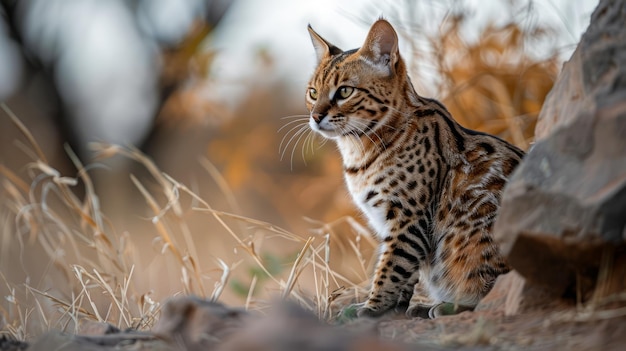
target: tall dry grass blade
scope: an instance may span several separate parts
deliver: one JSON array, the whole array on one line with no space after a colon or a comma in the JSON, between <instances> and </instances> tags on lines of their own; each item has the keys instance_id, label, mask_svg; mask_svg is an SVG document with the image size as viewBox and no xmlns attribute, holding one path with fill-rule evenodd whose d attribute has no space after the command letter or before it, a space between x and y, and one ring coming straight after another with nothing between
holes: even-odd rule
<instances>
[{"instance_id":1,"label":"tall dry grass blade","mask_svg":"<svg viewBox=\"0 0 626 351\"><path fill-rule=\"evenodd\" d=\"M297 257L292 266L285 288L282 295L283 299L287 298L290 294L299 276L303 269L298 269L300 264L313 241L314 237L309 237L305 244L299 253Z\"/></svg>"},{"instance_id":2,"label":"tall dry grass blade","mask_svg":"<svg viewBox=\"0 0 626 351\"><path fill-rule=\"evenodd\" d=\"M39 159L47 164L48 161L45 155L39 146L36 140L27 128L4 102L0 102L0 107L10 118L12 122L28 140L31 145L35 150Z\"/></svg>"},{"instance_id":3,"label":"tall dry grass blade","mask_svg":"<svg viewBox=\"0 0 626 351\"><path fill-rule=\"evenodd\" d=\"M222 274L219 282L216 282L215 288L210 298L211 301L217 301L221 295L224 289L227 285L232 269L221 259L217 258L217 261L222 270ZM242 262L240 261L234 264L233 268L235 268Z\"/></svg>"},{"instance_id":4,"label":"tall dry grass blade","mask_svg":"<svg viewBox=\"0 0 626 351\"><path fill-rule=\"evenodd\" d=\"M2 164L0 164L0 174L1 174L5 177L14 185L18 188L24 193L28 193L30 189L29 185L18 176L11 170Z\"/></svg>"},{"instance_id":5,"label":"tall dry grass blade","mask_svg":"<svg viewBox=\"0 0 626 351\"><path fill-rule=\"evenodd\" d=\"M179 249L174 245L174 241L168 233L165 226L162 222L162 219L171 209L174 214L174 218L180 229L189 254L191 264L191 270L193 274L201 296L206 296L204 284L201 278L201 275L196 265L200 257L196 249L189 227L183 218L184 213L179 202L179 183L174 181L159 170L155 163L149 158L133 147L125 148L109 144L93 143L89 145L98 153L98 157L110 157L114 155L122 155L138 162L144 166L158 183L163 191L168 201L166 205L163 209L159 209L157 203L151 195L146 199L148 193L145 187L141 186L140 191L154 212L153 223L157 224L157 229L161 235L165 234L166 247L176 250L178 258L182 265L185 257ZM138 187L139 182L133 175L132 180ZM191 283L190 279L184 282Z\"/></svg>"},{"instance_id":6,"label":"tall dry grass blade","mask_svg":"<svg viewBox=\"0 0 626 351\"><path fill-rule=\"evenodd\" d=\"M231 209L235 212L241 213L241 210L233 192L228 184L226 180L221 174L215 165L206 158L204 156L198 160L202 166L207 172L210 176L215 182L222 193L225 197L228 204Z\"/></svg>"},{"instance_id":7,"label":"tall dry grass blade","mask_svg":"<svg viewBox=\"0 0 626 351\"><path fill-rule=\"evenodd\" d=\"M196 210L210 213L235 241L243 249L252 257L255 262L264 272L269 277L276 283L280 285L280 282L269 272L256 252L253 245L245 243L220 216L217 211L213 210L211 206L196 194L192 192L185 186L181 184L166 174L163 175L182 190L194 198L206 208L197 208Z\"/></svg>"},{"instance_id":8,"label":"tall dry grass blade","mask_svg":"<svg viewBox=\"0 0 626 351\"><path fill-rule=\"evenodd\" d=\"M48 317L46 317L46 313L44 309L39 300L35 298L35 296L32 291L31 291L27 289L33 297L39 313L40 318L43 320L43 324L48 331L51 327ZM1 326L0 330L2 330Z\"/></svg>"},{"instance_id":9,"label":"tall dry grass blade","mask_svg":"<svg viewBox=\"0 0 626 351\"><path fill-rule=\"evenodd\" d=\"M168 249L172 252L180 264L184 266L183 256L178 250L167 230L162 222L158 217L154 217L153 223L156 227L157 231L166 244ZM134 175L131 175L131 179L132 181L143 196L149 206L155 214L159 214L161 212L159 207L156 201L148 191Z\"/></svg>"},{"instance_id":10,"label":"tall dry grass blade","mask_svg":"<svg viewBox=\"0 0 626 351\"><path fill-rule=\"evenodd\" d=\"M87 171L78 157L68 145L65 145L65 150L68 156L78 171L78 176L82 179L85 189L85 201L82 202L82 210L80 213L84 214L83 219L93 228L97 228L98 232L104 233L104 223L100 209L99 198L96 193L92 180ZM81 201L75 196L73 192L65 192L66 198L70 200L70 204L74 204L79 205Z\"/></svg>"},{"instance_id":11,"label":"tall dry grass blade","mask_svg":"<svg viewBox=\"0 0 626 351\"><path fill-rule=\"evenodd\" d=\"M2 296L9 304L9 310L6 316L9 318L9 322L6 322L3 328L7 330L11 336L17 340L25 341L27 337L26 330L26 316L28 312L23 312L20 303L20 301L17 296L15 288L10 285L4 274L0 270L0 276L7 287L8 295ZM0 331L0 335L2 335L3 331ZM2 318L6 317L3 313ZM4 309L0 305L0 308Z\"/></svg>"},{"instance_id":12,"label":"tall dry grass blade","mask_svg":"<svg viewBox=\"0 0 626 351\"><path fill-rule=\"evenodd\" d=\"M250 309L250 305L253 297L257 282L257 275L253 275L248 292L244 306L245 310L249 310Z\"/></svg>"},{"instance_id":13,"label":"tall dry grass blade","mask_svg":"<svg viewBox=\"0 0 626 351\"><path fill-rule=\"evenodd\" d=\"M78 265L73 265L72 269L78 281L82 288L82 290L79 296L85 295L93 311L92 316L96 318L94 319L99 322L104 322L105 320L100 314L96 304L89 293L89 289L88 285L89 281L84 279L82 275L86 275L89 278L91 278L84 268ZM71 306L75 306L72 302ZM82 309L81 307L78 308Z\"/></svg>"},{"instance_id":14,"label":"tall dry grass blade","mask_svg":"<svg viewBox=\"0 0 626 351\"><path fill-rule=\"evenodd\" d=\"M247 223L251 225L273 233L277 234L281 237L287 239L291 241L300 242L304 242L305 240L299 236L296 235L287 230L265 221L255 219L244 216L222 211L217 210L210 208L201 208L195 207L191 209L193 210L201 212L207 212L211 213L215 215L226 217L238 220Z\"/></svg>"},{"instance_id":15,"label":"tall dry grass blade","mask_svg":"<svg viewBox=\"0 0 626 351\"><path fill-rule=\"evenodd\" d=\"M82 314L96 321L105 322L105 320L97 314L97 309L94 310L94 314L81 307L77 306L73 303L69 303L62 300L53 296L46 292L43 292L35 288L30 286L25 287L30 290L34 293L43 297L49 300L55 304L61 307L66 311L70 311L75 308L75 315ZM92 308L96 305L94 304Z\"/></svg>"}]
</instances>

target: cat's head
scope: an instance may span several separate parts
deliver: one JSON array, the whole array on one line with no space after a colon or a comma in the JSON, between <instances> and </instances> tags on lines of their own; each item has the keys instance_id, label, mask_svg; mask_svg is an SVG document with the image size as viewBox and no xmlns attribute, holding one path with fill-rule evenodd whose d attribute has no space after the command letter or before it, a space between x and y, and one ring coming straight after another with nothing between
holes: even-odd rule
<instances>
[{"instance_id":1,"label":"cat's head","mask_svg":"<svg viewBox=\"0 0 626 351\"><path fill-rule=\"evenodd\" d=\"M406 80L406 69L398 50L398 37L392 26L385 20L380 19L373 24L363 45L360 49L344 51L324 39L309 26L308 28L318 60L318 66L309 83L306 93L306 103L310 113L309 124L311 128L328 138L336 138L344 136L358 137L375 132L378 126L383 125L397 102L399 91L404 87L402 83Z\"/></svg>"}]
</instances>

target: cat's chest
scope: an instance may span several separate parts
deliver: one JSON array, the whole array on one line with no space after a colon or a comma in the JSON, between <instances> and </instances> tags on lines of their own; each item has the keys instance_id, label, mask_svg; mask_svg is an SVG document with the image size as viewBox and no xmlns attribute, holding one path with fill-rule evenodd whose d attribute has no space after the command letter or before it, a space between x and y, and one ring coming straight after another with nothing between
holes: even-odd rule
<instances>
[{"instance_id":1,"label":"cat's chest","mask_svg":"<svg viewBox=\"0 0 626 351\"><path fill-rule=\"evenodd\" d=\"M379 237L383 239L388 235L390 227L392 224L387 217L389 203L393 200L394 188L388 184L389 180L388 176L382 172L376 172L379 174L345 174L346 185L352 197L354 202L368 219L369 223Z\"/></svg>"}]
</instances>

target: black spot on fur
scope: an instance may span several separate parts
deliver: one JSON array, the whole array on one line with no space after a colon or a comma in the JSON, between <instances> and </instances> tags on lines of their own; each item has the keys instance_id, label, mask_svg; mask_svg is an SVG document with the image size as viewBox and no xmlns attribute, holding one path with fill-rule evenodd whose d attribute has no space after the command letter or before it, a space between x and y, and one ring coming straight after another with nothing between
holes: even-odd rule
<instances>
[{"instance_id":1,"label":"black spot on fur","mask_svg":"<svg viewBox=\"0 0 626 351\"><path fill-rule=\"evenodd\" d=\"M403 278L407 279L411 277L412 273L405 270L403 267L397 265L393 267L393 269L396 273L400 274Z\"/></svg>"},{"instance_id":2,"label":"black spot on fur","mask_svg":"<svg viewBox=\"0 0 626 351\"><path fill-rule=\"evenodd\" d=\"M491 237L484 235L479 240L479 244L484 244L491 243L492 241Z\"/></svg>"},{"instance_id":3,"label":"black spot on fur","mask_svg":"<svg viewBox=\"0 0 626 351\"><path fill-rule=\"evenodd\" d=\"M367 201L371 199L380 193L376 192L377 191L369 191L367 195L366 196L365 202L366 201Z\"/></svg>"},{"instance_id":4,"label":"black spot on fur","mask_svg":"<svg viewBox=\"0 0 626 351\"><path fill-rule=\"evenodd\" d=\"M495 151L494 147L490 144L486 142L482 142L477 145L486 151L485 152L488 154L491 154L495 152Z\"/></svg>"},{"instance_id":5,"label":"black spot on fur","mask_svg":"<svg viewBox=\"0 0 626 351\"><path fill-rule=\"evenodd\" d=\"M423 218L418 221L419 228L420 227L423 231L427 231L428 227L427 221Z\"/></svg>"},{"instance_id":6,"label":"black spot on fur","mask_svg":"<svg viewBox=\"0 0 626 351\"><path fill-rule=\"evenodd\" d=\"M392 201L391 202L390 204L391 208L397 208L402 209L403 207L402 203L398 201L394 201L396 200Z\"/></svg>"},{"instance_id":7,"label":"black spot on fur","mask_svg":"<svg viewBox=\"0 0 626 351\"><path fill-rule=\"evenodd\" d=\"M407 252L401 248L397 248L393 250L393 255L404 258L405 259L410 262L418 262L418 258L415 256Z\"/></svg>"},{"instance_id":8,"label":"black spot on fur","mask_svg":"<svg viewBox=\"0 0 626 351\"><path fill-rule=\"evenodd\" d=\"M420 199L419 197L419 202L424 205L425 203L426 205L426 194L421 194Z\"/></svg>"},{"instance_id":9,"label":"black spot on fur","mask_svg":"<svg viewBox=\"0 0 626 351\"><path fill-rule=\"evenodd\" d=\"M415 111L415 116L418 117L423 117L435 115L436 111L432 109L423 109L425 110L421 110Z\"/></svg>"},{"instance_id":10,"label":"black spot on fur","mask_svg":"<svg viewBox=\"0 0 626 351\"><path fill-rule=\"evenodd\" d=\"M429 153L429 152L431 148L431 143L429 139L427 138L426 137L424 141L425 153Z\"/></svg>"}]
</instances>

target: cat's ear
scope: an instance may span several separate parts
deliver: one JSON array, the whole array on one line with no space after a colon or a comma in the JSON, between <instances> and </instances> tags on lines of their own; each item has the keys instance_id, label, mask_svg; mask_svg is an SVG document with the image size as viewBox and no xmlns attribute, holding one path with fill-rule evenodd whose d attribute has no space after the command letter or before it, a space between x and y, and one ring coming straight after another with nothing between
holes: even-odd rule
<instances>
[{"instance_id":1,"label":"cat's ear","mask_svg":"<svg viewBox=\"0 0 626 351\"><path fill-rule=\"evenodd\" d=\"M308 26L308 30L310 34L313 45L316 52L317 58L318 63L327 56L331 56L342 53L343 51L337 47L327 41L314 31L310 24Z\"/></svg>"},{"instance_id":2,"label":"cat's ear","mask_svg":"<svg viewBox=\"0 0 626 351\"><path fill-rule=\"evenodd\" d=\"M389 67L391 73L393 65L399 60L398 38L396 32L388 21L381 19L373 24L363 45L359 51L359 53L369 61L377 65L385 66Z\"/></svg>"}]
</instances>

